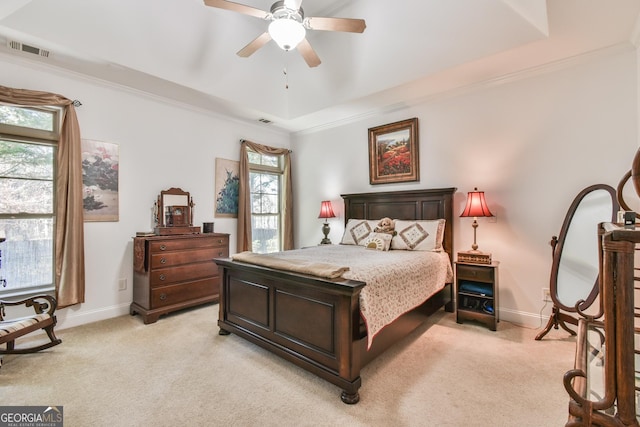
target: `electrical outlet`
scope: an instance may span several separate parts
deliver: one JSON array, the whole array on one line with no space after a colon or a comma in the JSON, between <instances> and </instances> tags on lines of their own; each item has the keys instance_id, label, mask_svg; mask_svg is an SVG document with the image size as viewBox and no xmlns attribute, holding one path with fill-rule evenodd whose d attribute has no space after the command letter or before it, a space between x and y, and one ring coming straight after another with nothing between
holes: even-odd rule
<instances>
[{"instance_id":1,"label":"electrical outlet","mask_svg":"<svg viewBox=\"0 0 640 427\"><path fill-rule=\"evenodd\" d=\"M125 278L120 278L118 284L118 290L122 291L127 289L127 279Z\"/></svg>"},{"instance_id":2,"label":"electrical outlet","mask_svg":"<svg viewBox=\"0 0 640 427\"><path fill-rule=\"evenodd\" d=\"M551 300L550 289L548 288L542 288L542 300L546 302L550 302Z\"/></svg>"}]
</instances>

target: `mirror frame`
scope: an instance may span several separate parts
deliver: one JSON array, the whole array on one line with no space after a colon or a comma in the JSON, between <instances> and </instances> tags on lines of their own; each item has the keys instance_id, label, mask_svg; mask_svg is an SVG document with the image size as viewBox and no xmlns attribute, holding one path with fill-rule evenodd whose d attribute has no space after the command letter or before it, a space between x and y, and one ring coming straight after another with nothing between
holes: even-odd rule
<instances>
[{"instance_id":1,"label":"mirror frame","mask_svg":"<svg viewBox=\"0 0 640 427\"><path fill-rule=\"evenodd\" d=\"M156 220L158 227L169 227L192 226L193 221L192 214L193 202L189 192L185 192L180 188L171 187L170 189L161 191L161 192L157 199ZM182 214L185 218L184 223L168 225L165 222L165 216L164 212L165 208L164 201L165 196L186 196L187 202L182 206L185 210Z\"/></svg>"},{"instance_id":2,"label":"mirror frame","mask_svg":"<svg viewBox=\"0 0 640 427\"><path fill-rule=\"evenodd\" d=\"M550 282L550 294L552 301L556 307L565 311L574 313L579 311L583 311L590 307L598 296L599 290L598 284L599 280L597 274L592 288L586 299L576 301L575 306L571 307L566 305L559 301L557 292L558 288L557 278L564 246L569 228L577 209L584 198L591 193L595 191L605 190L611 195L612 207L611 222L615 222L618 210L620 209L616 194L616 190L611 186L604 184L595 184L584 189L576 196L569 208L565 217L558 239L554 235L551 242L553 254L553 258ZM597 224L594 224L594 233L597 233Z\"/></svg>"}]
</instances>

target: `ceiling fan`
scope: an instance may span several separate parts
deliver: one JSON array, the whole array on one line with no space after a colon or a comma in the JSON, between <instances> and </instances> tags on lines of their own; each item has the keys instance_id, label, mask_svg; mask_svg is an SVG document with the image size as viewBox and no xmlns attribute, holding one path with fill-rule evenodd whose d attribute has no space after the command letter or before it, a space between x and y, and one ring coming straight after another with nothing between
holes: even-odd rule
<instances>
[{"instance_id":1,"label":"ceiling fan","mask_svg":"<svg viewBox=\"0 0 640 427\"><path fill-rule=\"evenodd\" d=\"M268 12L249 6L225 0L203 0L207 6L229 10L271 21L267 31L256 38L239 51L236 55L247 58L272 39L285 51L297 48L309 67L316 67L322 62L306 38L306 30L317 30L362 33L366 27L365 21L361 19L323 17L305 17L301 6L302 0L281 0L274 3Z\"/></svg>"}]
</instances>

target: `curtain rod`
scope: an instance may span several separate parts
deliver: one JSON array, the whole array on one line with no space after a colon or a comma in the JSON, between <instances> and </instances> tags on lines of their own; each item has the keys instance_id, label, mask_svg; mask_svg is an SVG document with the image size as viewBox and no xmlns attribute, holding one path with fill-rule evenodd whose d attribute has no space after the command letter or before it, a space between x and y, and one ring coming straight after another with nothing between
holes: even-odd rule
<instances>
[{"instance_id":1,"label":"curtain rod","mask_svg":"<svg viewBox=\"0 0 640 427\"><path fill-rule=\"evenodd\" d=\"M253 141L249 141L244 139L240 139L239 141L241 144L246 141L248 142L252 142ZM290 153L294 152L290 149L287 151Z\"/></svg>"}]
</instances>

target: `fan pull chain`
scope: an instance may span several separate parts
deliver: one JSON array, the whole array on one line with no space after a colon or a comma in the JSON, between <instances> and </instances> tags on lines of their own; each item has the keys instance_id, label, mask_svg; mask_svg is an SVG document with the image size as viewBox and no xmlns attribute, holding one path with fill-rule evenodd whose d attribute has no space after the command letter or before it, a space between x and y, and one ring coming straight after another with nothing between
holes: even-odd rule
<instances>
[{"instance_id":1,"label":"fan pull chain","mask_svg":"<svg viewBox=\"0 0 640 427\"><path fill-rule=\"evenodd\" d=\"M283 73L285 77L285 89L287 89L289 88L288 81L288 76L286 67L283 69Z\"/></svg>"}]
</instances>

